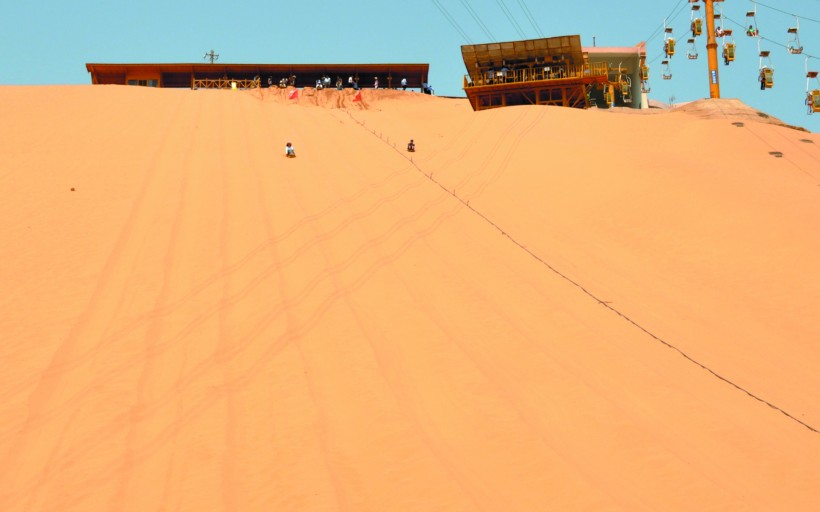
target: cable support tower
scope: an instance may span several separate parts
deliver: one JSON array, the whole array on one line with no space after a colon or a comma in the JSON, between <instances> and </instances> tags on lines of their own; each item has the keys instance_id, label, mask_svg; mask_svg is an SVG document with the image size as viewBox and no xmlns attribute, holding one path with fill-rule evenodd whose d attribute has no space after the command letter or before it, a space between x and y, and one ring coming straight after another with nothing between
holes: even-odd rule
<instances>
[{"instance_id":1,"label":"cable support tower","mask_svg":"<svg viewBox=\"0 0 820 512\"><path fill-rule=\"evenodd\" d=\"M205 54L203 58L205 60L210 59L210 63L213 64L215 60L218 60L220 54L216 54L212 48L210 52Z\"/></svg>"}]
</instances>

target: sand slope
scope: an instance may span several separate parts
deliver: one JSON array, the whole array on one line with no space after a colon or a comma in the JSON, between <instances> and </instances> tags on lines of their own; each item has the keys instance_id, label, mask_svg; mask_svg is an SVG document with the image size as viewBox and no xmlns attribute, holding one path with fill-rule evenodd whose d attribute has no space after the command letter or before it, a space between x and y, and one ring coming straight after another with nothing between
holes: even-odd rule
<instances>
[{"instance_id":1,"label":"sand slope","mask_svg":"<svg viewBox=\"0 0 820 512\"><path fill-rule=\"evenodd\" d=\"M303 90L298 101L288 101L282 91L228 92L84 86L0 88L0 180L6 193L0 207L0 354L5 365L0 382L0 507L1 511L292 510L400 511L593 510L814 510L820 483L820 269L820 139L816 135L744 118L740 127L726 110L714 116L673 111L648 115L526 107L476 113L463 101L386 91L364 91L365 103L353 103L349 92ZM284 141L294 141L299 158L284 159ZM409 159L402 146L412 137L420 150Z\"/></svg>"}]
</instances>

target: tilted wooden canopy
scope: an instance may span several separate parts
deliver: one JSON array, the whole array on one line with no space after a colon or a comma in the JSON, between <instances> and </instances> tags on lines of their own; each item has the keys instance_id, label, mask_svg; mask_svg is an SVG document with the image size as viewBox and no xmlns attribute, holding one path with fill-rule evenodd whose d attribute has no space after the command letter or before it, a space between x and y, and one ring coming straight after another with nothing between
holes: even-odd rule
<instances>
[{"instance_id":1,"label":"tilted wooden canopy","mask_svg":"<svg viewBox=\"0 0 820 512\"><path fill-rule=\"evenodd\" d=\"M559 59L574 65L579 65L583 63L584 59L580 35L569 35L555 37L495 43L487 43L461 46L462 55L467 71L475 79L474 73L480 73L488 68L499 68L504 64L510 67L517 64L549 61Z\"/></svg>"}]
</instances>

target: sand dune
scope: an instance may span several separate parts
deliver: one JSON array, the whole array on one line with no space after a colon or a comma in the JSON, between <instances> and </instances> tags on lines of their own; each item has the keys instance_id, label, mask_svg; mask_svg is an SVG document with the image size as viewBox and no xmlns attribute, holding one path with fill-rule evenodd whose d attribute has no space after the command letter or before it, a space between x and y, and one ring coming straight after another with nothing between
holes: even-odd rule
<instances>
[{"instance_id":1,"label":"sand dune","mask_svg":"<svg viewBox=\"0 0 820 512\"><path fill-rule=\"evenodd\" d=\"M303 90L294 102L282 91L190 91L101 86L0 87L0 180L6 193L0 207L0 354L4 363L0 389L0 511L191 510L264 511L815 510L820 483L820 228L820 137L771 123L729 103L707 103L645 115L527 106L473 113L466 101L391 91L365 91L360 103L349 92ZM297 159L283 158L285 140L295 143ZM411 137L419 149L411 156L402 149Z\"/></svg>"}]
</instances>

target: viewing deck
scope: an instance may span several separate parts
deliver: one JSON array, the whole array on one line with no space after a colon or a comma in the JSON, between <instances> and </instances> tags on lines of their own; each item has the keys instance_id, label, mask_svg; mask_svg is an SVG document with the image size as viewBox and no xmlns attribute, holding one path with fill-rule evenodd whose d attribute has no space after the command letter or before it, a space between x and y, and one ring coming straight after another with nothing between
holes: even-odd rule
<instances>
[{"instance_id":1,"label":"viewing deck","mask_svg":"<svg viewBox=\"0 0 820 512\"><path fill-rule=\"evenodd\" d=\"M266 87L269 83L278 84L284 78L294 87L313 87L319 79L330 77L334 84L337 78L341 78L346 86L349 77L361 77L361 87L370 87L378 79L382 85L391 88L396 87L404 78L409 89L422 89L428 82L429 64L419 63L380 63L345 64L341 63L319 64L270 64L172 63L126 63L122 64L102 63L86 63L86 69L91 74L92 84L140 85L166 88L233 89L235 81L237 89L252 89L256 87Z\"/></svg>"},{"instance_id":2,"label":"viewing deck","mask_svg":"<svg viewBox=\"0 0 820 512\"><path fill-rule=\"evenodd\" d=\"M598 63L578 65L561 64L524 67L506 70L488 70L472 78L466 74L464 78L464 90L475 111L493 108L527 104L538 105L552 105L576 108L589 108L589 102L587 90L590 86L608 84L610 71L607 63Z\"/></svg>"},{"instance_id":3,"label":"viewing deck","mask_svg":"<svg viewBox=\"0 0 820 512\"><path fill-rule=\"evenodd\" d=\"M478 87L490 85L496 85L533 82L537 81L570 79L587 83L601 83L606 81L610 70L606 63L595 63L575 66L562 64L539 66L533 65L517 69L503 70L488 70L472 80L469 75L465 75L465 89L469 87ZM604 80L600 80L602 76Z\"/></svg>"},{"instance_id":4,"label":"viewing deck","mask_svg":"<svg viewBox=\"0 0 820 512\"><path fill-rule=\"evenodd\" d=\"M464 78L464 90L474 110L520 105L552 105L579 108L587 108L590 104L589 96L592 88L608 84L610 71L608 62L590 62L587 53L583 51L579 34L538 39L465 45L461 47L462 55L468 74Z\"/></svg>"}]
</instances>

